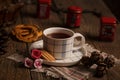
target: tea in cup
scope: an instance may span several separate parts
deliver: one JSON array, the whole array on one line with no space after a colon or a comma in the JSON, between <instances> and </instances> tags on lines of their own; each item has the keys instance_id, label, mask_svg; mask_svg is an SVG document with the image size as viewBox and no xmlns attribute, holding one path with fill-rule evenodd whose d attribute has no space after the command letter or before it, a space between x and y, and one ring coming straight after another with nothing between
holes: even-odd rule
<instances>
[{"instance_id":1,"label":"tea in cup","mask_svg":"<svg viewBox=\"0 0 120 80\"><path fill-rule=\"evenodd\" d=\"M48 28L43 31L43 48L46 50L51 54L57 59L64 59L72 53L73 53L74 50L78 50L78 49L82 48L85 43L85 38L82 34L78 33L73 33L75 32L71 30L66 28L58 27L50 27L52 28ZM75 42L75 38L76 38L78 37L82 38L78 41L82 44L77 45L79 46L74 46Z\"/></svg>"}]
</instances>

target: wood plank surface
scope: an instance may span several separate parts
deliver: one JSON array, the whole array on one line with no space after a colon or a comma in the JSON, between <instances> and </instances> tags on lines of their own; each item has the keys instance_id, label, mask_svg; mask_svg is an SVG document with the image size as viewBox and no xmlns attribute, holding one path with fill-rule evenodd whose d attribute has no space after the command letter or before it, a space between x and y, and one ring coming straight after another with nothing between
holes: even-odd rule
<instances>
[{"instance_id":1,"label":"wood plank surface","mask_svg":"<svg viewBox=\"0 0 120 80\"><path fill-rule=\"evenodd\" d=\"M100 50L109 54L113 54L115 57L120 58L120 49L119 51L120 45L120 36L119 38L120 30L120 26L118 23L116 30L116 34L115 39L113 42L109 42L99 41L98 39L100 24L100 17L98 17L92 13L85 12L85 10L100 12L102 15L103 16L110 16L114 17L114 15L110 10L104 3L102 0L52 0L51 10L50 17L49 19L39 19L37 16L36 12L37 12L36 8L37 8L36 4L25 4L21 11L20 15L18 16L15 24L9 25L4 28L9 32L7 33L11 33L12 28L19 24L35 24L39 26L43 30L49 27L57 26L62 27L64 26L65 28L66 17L66 13L58 11L61 10L62 10L66 11L68 7L74 5L78 6L82 8L84 12L82 13L81 24L79 28L72 28L73 31L78 32L84 35L86 39L86 43L88 43L92 45L96 48ZM39 73L32 71L29 70L31 69L24 68L19 66L18 63L15 62L6 58L6 57L15 53L25 54L26 55L28 54L28 50L30 43L29 44L24 42L18 41L16 39L12 39L11 36L13 35L10 35L10 39L9 37L7 44L6 42L7 47L6 50L8 52L3 55L0 55L0 80L66 80L62 78L54 78L46 76L44 73ZM103 77L101 78L97 78L92 76L88 79L91 80L119 80L120 78L120 66L115 66L115 67L109 70L107 74Z\"/></svg>"}]
</instances>

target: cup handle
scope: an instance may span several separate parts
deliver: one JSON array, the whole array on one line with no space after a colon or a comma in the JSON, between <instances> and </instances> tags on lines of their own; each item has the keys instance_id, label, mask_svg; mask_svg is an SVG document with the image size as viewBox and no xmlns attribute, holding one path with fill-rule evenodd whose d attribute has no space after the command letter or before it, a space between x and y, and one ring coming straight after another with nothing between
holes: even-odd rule
<instances>
[{"instance_id":1,"label":"cup handle","mask_svg":"<svg viewBox=\"0 0 120 80\"><path fill-rule=\"evenodd\" d=\"M73 50L77 50L83 47L85 43L85 38L82 34L78 33L75 33L73 37L74 37L74 44L77 42L78 43L76 47L75 45L73 48ZM81 37L81 40L76 40L75 42L75 38L78 38L76 37ZM79 44L79 45L78 46L78 44Z\"/></svg>"}]
</instances>

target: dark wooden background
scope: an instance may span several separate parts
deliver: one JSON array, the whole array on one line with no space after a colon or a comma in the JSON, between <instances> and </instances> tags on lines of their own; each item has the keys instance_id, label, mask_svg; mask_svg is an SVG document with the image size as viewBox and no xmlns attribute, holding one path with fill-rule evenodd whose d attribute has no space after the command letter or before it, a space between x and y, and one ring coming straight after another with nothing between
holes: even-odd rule
<instances>
[{"instance_id":1,"label":"dark wooden background","mask_svg":"<svg viewBox=\"0 0 120 80\"><path fill-rule=\"evenodd\" d=\"M116 17L115 16L113 12L111 11L112 9L105 4L102 0L52 0L55 2L52 2L52 8L49 19L39 19L36 15L36 1L34 2L33 0L33 4L29 3L26 2L27 0L25 2L25 4L21 10L20 10L19 14L15 19L16 22L14 24L2 26L0 27L6 30L6 33L11 33L13 27L14 27L19 24L35 24L39 25L42 30L43 30L49 27L56 26L64 26L65 21L66 13L61 13L63 12L56 11L56 7L59 9L66 10L69 6L74 5L79 6L83 8L83 10L87 10L99 12L104 16ZM18 63L15 62L6 58L6 57L11 55L15 53L26 54L28 54L28 47L27 43L26 43L19 41L14 40L10 35L8 39L8 41L4 44L8 46L5 48L6 52L4 55L0 55L0 80L61 80L61 79L55 79L51 77L46 77L44 73L39 73L31 71L29 70L31 69L23 68L19 67ZM95 48L105 52L113 55L117 58L120 58L120 49L119 51L120 45L120 36L119 38L120 32L120 24L117 25L116 32L115 40L112 42L107 42L98 40L98 37L100 25L100 18L97 16L91 13L86 13L85 11L82 15L81 22L81 24L79 28L73 28L72 30L76 32L78 32L84 35L86 39L86 43L88 43L95 47ZM120 80L120 66L116 65L116 66L109 70L107 74L103 77L102 78L90 77L89 80ZM0 4L5 6L6 2L5 0L0 0L1 1ZM8 1L7 5L10 1L10 0L6 0ZM119 17L117 16L116 16L117 19ZM62 80L65 80L63 78ZM29 45L31 44L30 42ZM116 11L117 13L117 10Z\"/></svg>"},{"instance_id":2,"label":"dark wooden background","mask_svg":"<svg viewBox=\"0 0 120 80\"><path fill-rule=\"evenodd\" d=\"M120 21L120 9L119 11L120 5L120 0L103 0L105 3L109 8L119 21Z\"/></svg>"}]
</instances>

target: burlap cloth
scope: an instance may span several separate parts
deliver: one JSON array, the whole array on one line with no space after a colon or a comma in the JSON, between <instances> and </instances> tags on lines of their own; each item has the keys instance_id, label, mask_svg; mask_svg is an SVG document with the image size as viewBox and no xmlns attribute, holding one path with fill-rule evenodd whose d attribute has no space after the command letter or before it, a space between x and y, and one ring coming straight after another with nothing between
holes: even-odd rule
<instances>
[{"instance_id":1,"label":"burlap cloth","mask_svg":"<svg viewBox=\"0 0 120 80\"><path fill-rule=\"evenodd\" d=\"M80 61L79 63L73 66L65 67L61 67L51 66L47 67L43 65L42 69L38 70L39 69L31 69L31 71L40 72L46 73L46 76L51 76L55 78L64 78L68 80L85 80L89 78L89 76L92 76L94 72L96 66L95 65L90 68L89 69L80 64ZM84 47L86 50L86 54L84 55L89 56L91 55L91 52L96 51L100 52L100 51L96 49L92 46L88 44L85 44ZM17 62L21 62L24 58L23 55L20 55L16 53L16 54L11 55L6 58L13 60ZM112 55L115 59L115 64L120 64L120 60L116 58ZM108 55L110 55L104 52L101 52L101 56L102 54L104 58L105 57Z\"/></svg>"}]
</instances>

